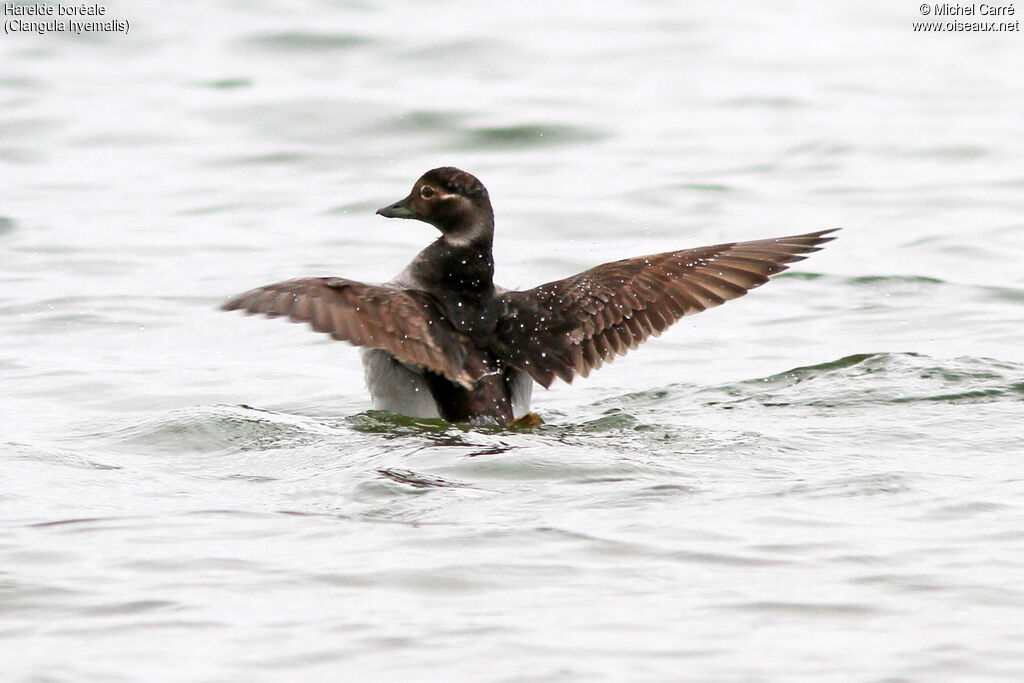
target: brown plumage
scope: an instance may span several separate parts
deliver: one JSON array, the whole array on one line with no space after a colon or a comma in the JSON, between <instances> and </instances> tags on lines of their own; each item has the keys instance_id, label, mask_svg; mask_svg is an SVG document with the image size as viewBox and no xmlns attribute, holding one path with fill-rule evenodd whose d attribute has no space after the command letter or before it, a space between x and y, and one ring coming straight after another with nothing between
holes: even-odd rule
<instances>
[{"instance_id":1,"label":"brown plumage","mask_svg":"<svg viewBox=\"0 0 1024 683\"><path fill-rule=\"evenodd\" d=\"M683 316L695 314L741 296L767 282L770 276L788 269L787 264L805 259L805 255L819 250L835 230L826 230L789 237L725 244L637 257L599 265L582 273L528 290L505 292L500 298L503 308L497 327L498 355L523 370L544 387L549 387L556 376L570 383L576 374L586 377L590 372L632 349L652 335L657 336Z\"/></svg>"},{"instance_id":2,"label":"brown plumage","mask_svg":"<svg viewBox=\"0 0 1024 683\"><path fill-rule=\"evenodd\" d=\"M453 328L424 292L387 286L375 286L335 277L306 277L267 285L239 295L222 305L223 311L242 310L249 314L262 314L272 317L284 316L295 322L307 322L315 331L330 334L332 338L368 348L383 349L402 361L425 368L470 390L483 370L478 359L470 357L466 349L467 338Z\"/></svg>"},{"instance_id":3,"label":"brown plumage","mask_svg":"<svg viewBox=\"0 0 1024 683\"><path fill-rule=\"evenodd\" d=\"M568 382L587 374L665 330L679 319L740 297L835 238L832 229L773 239L729 243L620 260L524 291L501 290L493 285L493 215L486 189L471 174L447 167L428 172L416 183L410 196L377 212L387 217L416 218L436 226L443 235L421 252L392 284L370 285L335 277L294 279L254 289L225 303L223 309L285 317L355 345L381 351L363 355L370 388L376 407L428 417L436 415L452 420L507 422L527 412L530 379L548 388L556 377ZM429 395L434 403L423 404L421 392Z\"/></svg>"}]
</instances>

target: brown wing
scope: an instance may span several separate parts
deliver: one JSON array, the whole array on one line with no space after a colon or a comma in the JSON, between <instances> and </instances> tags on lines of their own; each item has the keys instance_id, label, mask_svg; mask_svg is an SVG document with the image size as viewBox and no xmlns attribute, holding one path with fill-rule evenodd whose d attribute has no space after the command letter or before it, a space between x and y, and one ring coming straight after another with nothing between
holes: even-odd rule
<instances>
[{"instance_id":1,"label":"brown wing","mask_svg":"<svg viewBox=\"0 0 1024 683\"><path fill-rule=\"evenodd\" d=\"M530 374L539 383L548 388L556 376L570 383L577 373L583 376L646 340L651 335L658 335L685 315L695 314L741 296L768 281L769 276L787 269L787 264L804 259L806 254L820 250L820 245L833 239L834 229L788 237L717 245L664 253L603 264L572 277L545 284L530 290L504 292L500 301L501 318L497 332L496 353L508 363Z\"/></svg>"},{"instance_id":2,"label":"brown wing","mask_svg":"<svg viewBox=\"0 0 1024 683\"><path fill-rule=\"evenodd\" d=\"M285 316L295 322L308 322L315 331L328 333L335 339L370 348L383 349L402 361L421 366L469 389L483 369L470 367L475 360L468 358L466 338L455 330L433 302L424 293L395 287L369 285L341 278L322 278L299 278L264 286L239 295L222 305L223 310L243 310L248 314L263 314L270 317Z\"/></svg>"}]
</instances>

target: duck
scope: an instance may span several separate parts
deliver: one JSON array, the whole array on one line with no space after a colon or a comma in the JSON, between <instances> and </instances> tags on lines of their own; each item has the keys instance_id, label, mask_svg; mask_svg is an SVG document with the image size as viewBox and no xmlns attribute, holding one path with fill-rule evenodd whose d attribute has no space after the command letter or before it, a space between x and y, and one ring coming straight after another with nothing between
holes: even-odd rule
<instances>
[{"instance_id":1,"label":"duck","mask_svg":"<svg viewBox=\"0 0 1024 683\"><path fill-rule=\"evenodd\" d=\"M592 372L689 315L696 314L742 296L834 239L837 228L778 238L733 242L628 258L599 265L574 275L524 290L507 289L494 284L494 213L487 189L474 175L451 166L428 170L414 184L408 196L375 212L384 218L418 220L434 227L441 233L396 276L384 284L368 284L341 277L300 277L258 287L228 300L221 309L288 319L359 347L367 385L374 409L416 418L439 418L452 423L506 424L540 419L529 411L534 383L548 389L556 379L569 383Z\"/></svg>"}]
</instances>

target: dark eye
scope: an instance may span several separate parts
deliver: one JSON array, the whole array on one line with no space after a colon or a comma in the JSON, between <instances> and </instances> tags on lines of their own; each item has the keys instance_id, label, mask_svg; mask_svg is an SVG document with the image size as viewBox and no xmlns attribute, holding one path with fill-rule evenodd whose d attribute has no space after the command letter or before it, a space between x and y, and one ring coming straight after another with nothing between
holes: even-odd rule
<instances>
[{"instance_id":1,"label":"dark eye","mask_svg":"<svg viewBox=\"0 0 1024 683\"><path fill-rule=\"evenodd\" d=\"M435 196L436 191L433 187L428 185L424 185L421 189L420 194L421 198L425 199L429 199Z\"/></svg>"}]
</instances>

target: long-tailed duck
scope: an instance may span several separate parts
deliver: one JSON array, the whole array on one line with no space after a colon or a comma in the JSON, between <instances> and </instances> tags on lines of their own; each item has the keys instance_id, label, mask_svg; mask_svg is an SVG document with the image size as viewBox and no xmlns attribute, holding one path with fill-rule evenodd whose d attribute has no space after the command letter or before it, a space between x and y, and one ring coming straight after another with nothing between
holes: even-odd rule
<instances>
[{"instance_id":1,"label":"long-tailed duck","mask_svg":"<svg viewBox=\"0 0 1024 683\"><path fill-rule=\"evenodd\" d=\"M376 212L386 218L412 218L434 225L442 234L388 284L370 285L338 277L305 277L263 286L229 300L222 308L310 323L313 329L361 347L367 383L375 408L415 417L439 417L452 422L507 423L528 414L533 382L549 387L556 377L570 383L664 330L681 318L742 296L830 240L835 229L772 239L729 243L631 258L600 265L578 274L524 291L506 290L492 283L494 215L487 191L475 176L450 166L425 172L407 197Z\"/></svg>"}]
</instances>

